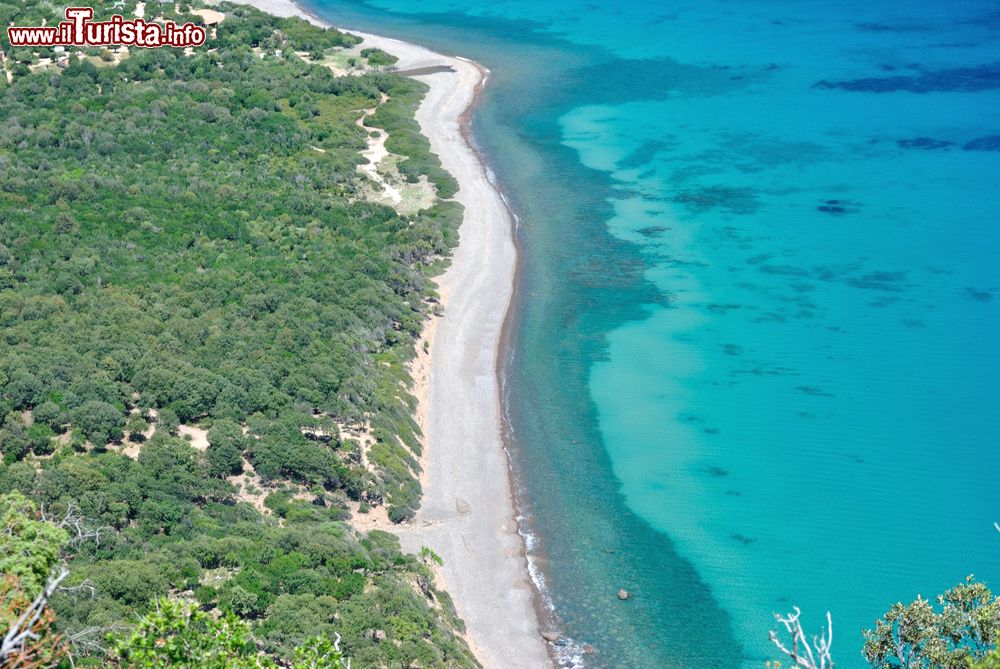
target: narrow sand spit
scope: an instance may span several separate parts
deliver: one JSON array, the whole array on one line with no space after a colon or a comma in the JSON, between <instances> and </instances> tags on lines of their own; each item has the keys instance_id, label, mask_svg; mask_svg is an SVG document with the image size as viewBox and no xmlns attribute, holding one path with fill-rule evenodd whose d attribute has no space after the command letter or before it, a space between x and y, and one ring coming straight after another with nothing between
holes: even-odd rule
<instances>
[{"instance_id":1,"label":"narrow sand spit","mask_svg":"<svg viewBox=\"0 0 1000 669\"><path fill-rule=\"evenodd\" d=\"M496 372L499 338L511 296L516 256L509 212L488 179L480 159L463 136L461 122L487 72L469 60L445 56L399 40L358 32L368 46L380 48L400 58L397 67L431 86L415 116L444 168L458 180L461 189L456 197L466 208L459 244L448 271L437 280L445 314L435 324L428 361L425 384L417 382L418 419L426 435L422 507L411 524L388 528L400 536L404 549L413 553L426 545L443 557L442 578L467 626L473 651L488 669L536 669L553 666L539 632L539 624L522 541L516 524L507 459L501 440L499 387ZM317 22L288 0L239 0L278 16L296 15Z\"/></svg>"}]
</instances>

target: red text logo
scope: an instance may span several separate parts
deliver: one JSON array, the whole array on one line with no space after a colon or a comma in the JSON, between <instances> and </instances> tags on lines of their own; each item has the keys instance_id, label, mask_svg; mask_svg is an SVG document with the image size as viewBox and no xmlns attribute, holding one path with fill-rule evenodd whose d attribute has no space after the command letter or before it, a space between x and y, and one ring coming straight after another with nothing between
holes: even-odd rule
<instances>
[{"instance_id":1,"label":"red text logo","mask_svg":"<svg viewBox=\"0 0 1000 669\"><path fill-rule=\"evenodd\" d=\"M93 8L69 8L65 9L65 19L56 26L34 27L9 27L7 31L11 46L24 46L47 47L54 46L104 46L119 45L152 48L168 46L181 48L201 46L206 40L206 28L189 22L179 25L172 21L161 23L147 22L141 18L128 20L117 14L106 21L93 21Z\"/></svg>"}]
</instances>

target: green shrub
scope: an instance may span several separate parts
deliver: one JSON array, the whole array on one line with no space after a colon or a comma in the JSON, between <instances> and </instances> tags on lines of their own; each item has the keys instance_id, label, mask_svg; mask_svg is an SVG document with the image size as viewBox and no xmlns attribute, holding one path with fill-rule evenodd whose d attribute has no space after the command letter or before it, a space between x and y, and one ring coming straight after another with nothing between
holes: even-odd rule
<instances>
[{"instance_id":1,"label":"green shrub","mask_svg":"<svg viewBox=\"0 0 1000 669\"><path fill-rule=\"evenodd\" d=\"M360 54L367 59L369 65L378 68L383 68L391 66L398 62L398 58L380 49L374 48L367 48L360 51Z\"/></svg>"}]
</instances>

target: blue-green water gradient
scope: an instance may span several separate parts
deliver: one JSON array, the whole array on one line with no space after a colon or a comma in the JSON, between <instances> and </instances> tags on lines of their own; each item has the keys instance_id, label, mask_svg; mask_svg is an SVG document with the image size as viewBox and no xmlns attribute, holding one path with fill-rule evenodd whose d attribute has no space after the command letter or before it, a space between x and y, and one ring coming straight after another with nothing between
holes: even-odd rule
<instances>
[{"instance_id":1,"label":"blue-green water gradient","mask_svg":"<svg viewBox=\"0 0 1000 669\"><path fill-rule=\"evenodd\" d=\"M906 3L868 0L651 2L387 0L315 0L307 6L336 24L399 36L482 61L493 73L474 123L475 136L520 220L521 271L504 380L506 406L535 561L566 633L578 643L563 648L562 659L595 667L761 667L773 653L767 638L774 614L799 606L815 631L832 611L838 667L863 667L861 631L895 601L936 594L971 572L1000 588L1000 520L998 383L1000 328L1000 11L989 1ZM633 594L624 604L615 595L622 586Z\"/></svg>"}]
</instances>

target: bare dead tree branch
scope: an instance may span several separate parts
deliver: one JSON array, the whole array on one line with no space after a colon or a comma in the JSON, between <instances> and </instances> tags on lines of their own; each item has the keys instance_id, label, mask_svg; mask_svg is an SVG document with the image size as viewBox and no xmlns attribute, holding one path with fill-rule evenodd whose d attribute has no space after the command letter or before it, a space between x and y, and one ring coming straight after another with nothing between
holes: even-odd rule
<instances>
[{"instance_id":1,"label":"bare dead tree branch","mask_svg":"<svg viewBox=\"0 0 1000 669\"><path fill-rule=\"evenodd\" d=\"M795 606L793 613L783 616L775 614L776 619L792 637L790 648L781 641L777 630L772 630L769 635L772 642L780 651L791 659L797 667L805 669L833 669L834 664L831 656L832 638L832 615L827 611L828 626L821 635L812 637L811 643L807 638L800 621L801 610Z\"/></svg>"},{"instance_id":2,"label":"bare dead tree branch","mask_svg":"<svg viewBox=\"0 0 1000 669\"><path fill-rule=\"evenodd\" d=\"M50 578L42 592L37 596L20 616L12 623L0 643L0 666L5 666L16 657L23 653L30 642L39 640L39 635L33 630L42 617L49 600L64 579L69 575L69 571L62 565L58 571Z\"/></svg>"},{"instance_id":3,"label":"bare dead tree branch","mask_svg":"<svg viewBox=\"0 0 1000 669\"><path fill-rule=\"evenodd\" d=\"M335 650L339 653L342 652L340 647L341 637L340 633L335 631L335 640L333 645ZM351 658L343 658L343 665L344 669L351 669Z\"/></svg>"},{"instance_id":4,"label":"bare dead tree branch","mask_svg":"<svg viewBox=\"0 0 1000 669\"><path fill-rule=\"evenodd\" d=\"M104 642L108 634L125 630L126 626L118 624L107 626L96 626L88 627L70 634L66 638L73 651L69 656L80 655L107 654L107 649Z\"/></svg>"},{"instance_id":5,"label":"bare dead tree branch","mask_svg":"<svg viewBox=\"0 0 1000 669\"><path fill-rule=\"evenodd\" d=\"M0 646L0 667L6 666L11 659L24 652L28 644L40 639L35 630L46 611L51 597L57 593L66 594L72 597L96 597L96 588L89 579L72 586L63 586L62 583L71 573L63 562L53 571L44 588L6 632ZM41 519L66 531L70 538L63 549L74 549L91 540L99 547L102 535L112 530L109 526L92 526L83 515L77 505L70 503L63 514L59 515L47 511L43 504L38 511ZM71 665L75 667L74 652L79 654L99 652L106 652L102 642L107 633L115 629L92 627L64 636L71 650L67 657Z\"/></svg>"},{"instance_id":6,"label":"bare dead tree branch","mask_svg":"<svg viewBox=\"0 0 1000 669\"><path fill-rule=\"evenodd\" d=\"M96 588L91 581L88 579L75 586L60 586L57 591L62 594L66 594L72 597L79 597L85 595L92 599L96 596Z\"/></svg>"},{"instance_id":7,"label":"bare dead tree branch","mask_svg":"<svg viewBox=\"0 0 1000 669\"><path fill-rule=\"evenodd\" d=\"M111 531L109 526L91 526L75 504L70 503L62 517L46 512L44 505L39 509L42 519L62 529L66 530L69 535L69 539L67 543L67 548L76 548L88 541L94 541L99 547L102 532Z\"/></svg>"}]
</instances>

